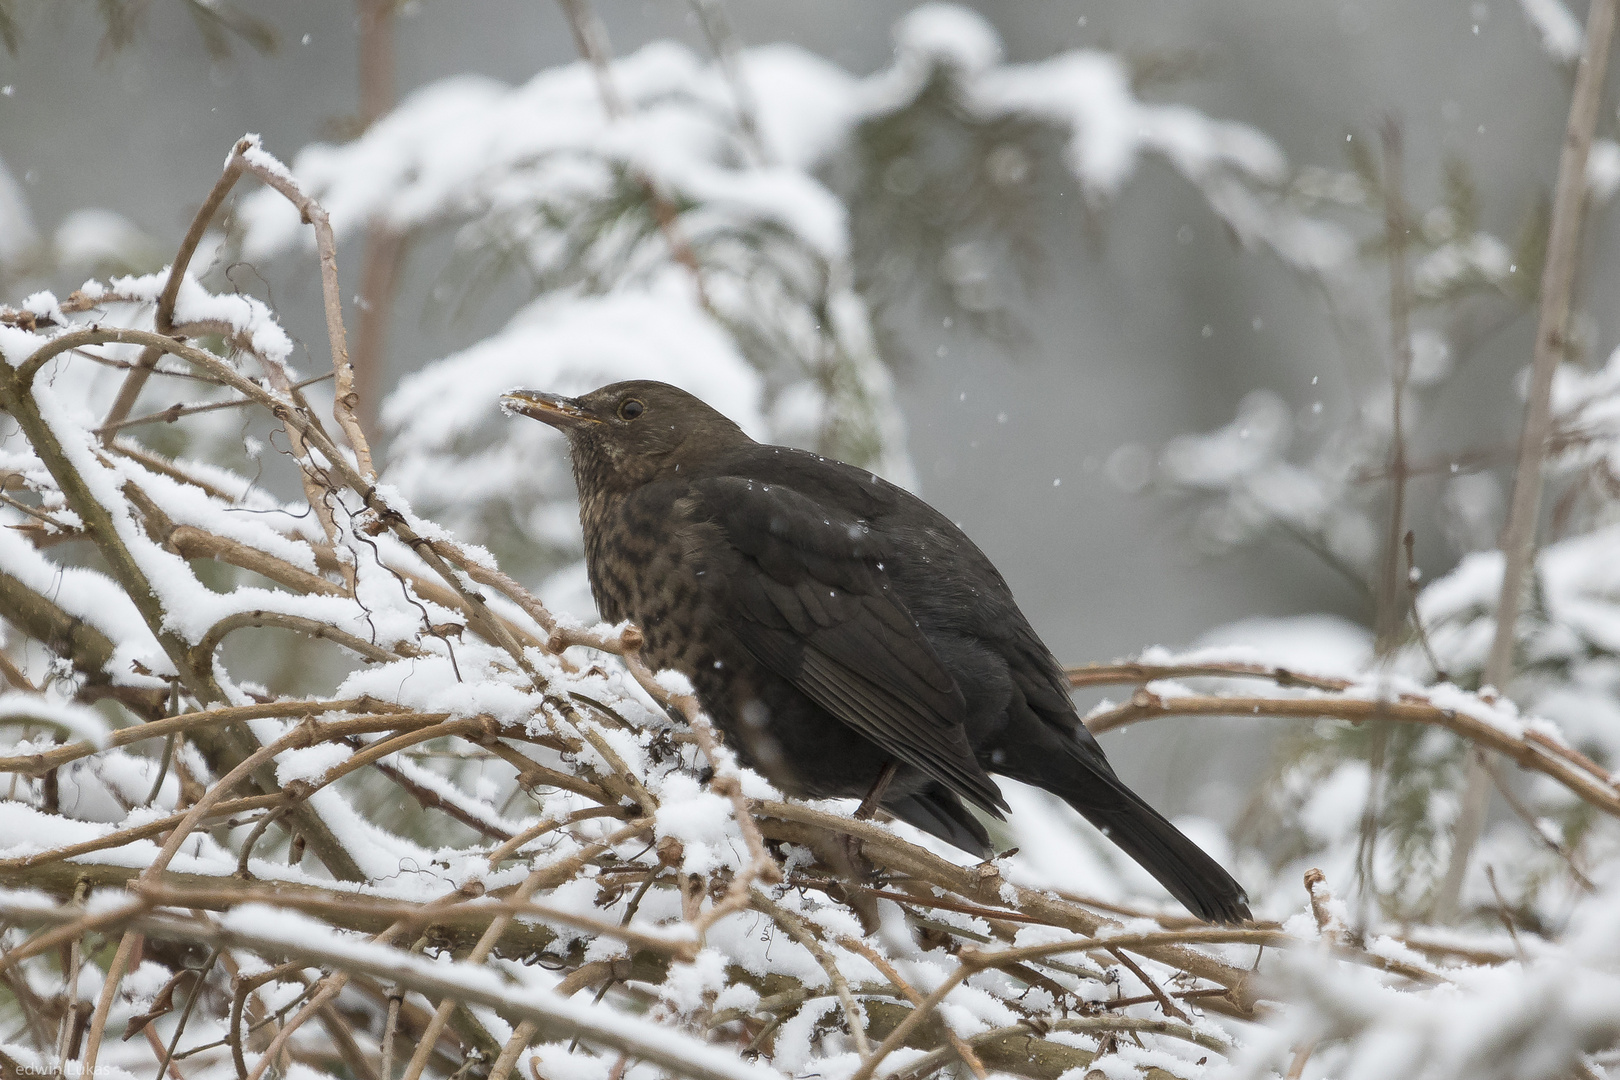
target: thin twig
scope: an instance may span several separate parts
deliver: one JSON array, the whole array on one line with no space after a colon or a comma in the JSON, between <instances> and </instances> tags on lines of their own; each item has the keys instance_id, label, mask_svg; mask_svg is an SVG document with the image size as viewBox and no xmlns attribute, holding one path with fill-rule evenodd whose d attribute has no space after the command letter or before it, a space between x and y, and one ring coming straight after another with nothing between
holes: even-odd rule
<instances>
[{"instance_id":1,"label":"thin twig","mask_svg":"<svg viewBox=\"0 0 1620 1080\"><path fill-rule=\"evenodd\" d=\"M560 819L543 819L524 831L510 838L489 853L488 860L491 868L511 857L525 845L547 833L570 826L580 821L607 816L622 817L624 812L613 806L597 806L574 811Z\"/></svg>"},{"instance_id":2,"label":"thin twig","mask_svg":"<svg viewBox=\"0 0 1620 1080\"><path fill-rule=\"evenodd\" d=\"M1189 1018L1184 1010L1180 1009L1157 983L1133 960L1123 950L1111 947L1108 951L1139 979L1149 991L1151 996L1167 1015L1184 1022L1189 1022Z\"/></svg>"},{"instance_id":3,"label":"thin twig","mask_svg":"<svg viewBox=\"0 0 1620 1080\"><path fill-rule=\"evenodd\" d=\"M742 47L721 0L691 0L691 4L733 97L741 139L759 166L774 164L760 132L757 103L742 67Z\"/></svg>"},{"instance_id":4,"label":"thin twig","mask_svg":"<svg viewBox=\"0 0 1620 1080\"><path fill-rule=\"evenodd\" d=\"M910 1001L915 1009L920 1009L924 1002L923 996L875 949L865 943L849 937L840 937L839 944L863 956ZM947 1038L951 1048L962 1061L967 1064L978 1080L986 1080L987 1072L982 1061L969 1043L947 1026ZM870 1051L862 1050L862 1058L868 1058Z\"/></svg>"},{"instance_id":5,"label":"thin twig","mask_svg":"<svg viewBox=\"0 0 1620 1080\"><path fill-rule=\"evenodd\" d=\"M1556 368L1566 352L1568 323L1588 186L1587 163L1601 105L1616 17L1616 0L1592 0L1563 143L1541 282L1538 324L1513 489L1501 543L1504 565L1492 644L1482 681L1504 693L1513 677L1519 613L1533 565L1542 496L1543 469L1551 428L1551 388ZM1488 760L1478 747L1469 758L1461 809L1454 825L1450 857L1434 901L1434 917L1443 923L1455 920L1468 865L1483 828L1490 787Z\"/></svg>"},{"instance_id":6,"label":"thin twig","mask_svg":"<svg viewBox=\"0 0 1620 1080\"><path fill-rule=\"evenodd\" d=\"M538 1026L532 1021L526 1020L519 1024L492 1066L487 1080L506 1080L522 1051L532 1043L538 1031Z\"/></svg>"},{"instance_id":7,"label":"thin twig","mask_svg":"<svg viewBox=\"0 0 1620 1080\"><path fill-rule=\"evenodd\" d=\"M404 247L404 237L381 216L368 223L361 273L353 363L363 427L375 435L389 320L399 267ZM396 94L395 65L395 28L399 0L359 0L359 41L358 58L360 122L367 130L394 106Z\"/></svg>"},{"instance_id":8,"label":"thin twig","mask_svg":"<svg viewBox=\"0 0 1620 1080\"><path fill-rule=\"evenodd\" d=\"M1620 789L1599 765L1533 730L1517 737L1495 724L1452 709L1437 706L1414 695L1403 695L1399 700L1386 703L1350 696L1283 698L1193 695L1164 697L1144 689L1135 693L1128 703L1085 718L1088 729L1095 735L1144 720L1174 716L1272 717L1316 720L1330 717L1355 723L1377 718L1444 728L1494 752L1508 756L1521 766L1547 775L1587 802L1611 814L1620 815Z\"/></svg>"},{"instance_id":9,"label":"thin twig","mask_svg":"<svg viewBox=\"0 0 1620 1080\"><path fill-rule=\"evenodd\" d=\"M354 952L335 942L277 934L232 922L225 925L204 925L153 915L135 919L134 928L151 937L190 941L213 948L247 950L262 955L281 956L313 966L342 965L345 976L384 979L434 998L454 998L468 1005L497 1009L518 1020L533 1020L544 1030L572 1029L589 1043L614 1048L667 1071L696 1080L761 1080L759 1069L708 1051L690 1035L666 1028L651 1038L645 1025L626 1025L621 1017L544 994L513 995L490 983L485 968L465 963L439 964L416 958L403 950ZM0 896L0 913L17 913L9 900ZM28 917L49 917L35 909L27 909ZM272 1056L267 1052L260 1062L267 1064Z\"/></svg>"},{"instance_id":10,"label":"thin twig","mask_svg":"<svg viewBox=\"0 0 1620 1080\"><path fill-rule=\"evenodd\" d=\"M98 434L110 435L126 428L155 423L171 424L183 417L220 410L250 406L256 403L248 399L240 398L226 401L212 402L196 405L183 406L177 403L157 412L130 419L104 424L96 430ZM334 378L331 372L297 382L293 388L300 389Z\"/></svg>"},{"instance_id":11,"label":"thin twig","mask_svg":"<svg viewBox=\"0 0 1620 1080\"><path fill-rule=\"evenodd\" d=\"M1174 1021L1120 1016L1083 1016L1061 1018L992 1029L975 1035L965 1041L970 1047L979 1048L1013 1038L1029 1041L1040 1032L1070 1032L1094 1034L1131 1033L1150 1033L1169 1036L1217 1053L1230 1053L1231 1047L1191 1026ZM933 1051L893 1074L893 1080L921 1080L948 1063L955 1049L948 1047ZM1155 1070L1158 1077L1171 1077L1171 1073Z\"/></svg>"},{"instance_id":12,"label":"thin twig","mask_svg":"<svg viewBox=\"0 0 1620 1080\"><path fill-rule=\"evenodd\" d=\"M751 891L752 906L777 924L796 942L808 951L827 976L845 1016L846 1025L854 1041L857 1053L864 1060L871 1054L871 1047L865 1031L865 1019L836 960L819 941L815 930L803 919L772 901L760 890L756 888Z\"/></svg>"},{"instance_id":13,"label":"thin twig","mask_svg":"<svg viewBox=\"0 0 1620 1080\"><path fill-rule=\"evenodd\" d=\"M429 1054L455 1007L455 1001L447 997L439 1006L430 1021L424 1034L403 1075L403 1080L418 1080L427 1064ZM503 913L492 921L466 959L469 964L482 964L489 956L495 945L512 921L512 915ZM512 901L518 905L526 905L532 895L545 881L546 875L542 869L530 873L513 894Z\"/></svg>"},{"instance_id":14,"label":"thin twig","mask_svg":"<svg viewBox=\"0 0 1620 1080\"><path fill-rule=\"evenodd\" d=\"M172 320L179 289L191 260L207 229L243 170L240 142L228 158L222 172L194 217L171 266L155 312L154 323L157 332L165 334L172 332ZM125 379L114 402L98 430L109 433L117 429L129 414L162 353L157 347L148 346Z\"/></svg>"},{"instance_id":15,"label":"thin twig","mask_svg":"<svg viewBox=\"0 0 1620 1080\"><path fill-rule=\"evenodd\" d=\"M348 355L336 263L336 244L327 213L320 203L305 192L284 165L261 148L256 139L244 138L237 146L246 169L287 198L314 230L319 261L327 328L336 383L334 389L334 416L354 451L359 472L366 481L374 484L376 475L369 447L357 417L358 396L355 386L355 374Z\"/></svg>"},{"instance_id":16,"label":"thin twig","mask_svg":"<svg viewBox=\"0 0 1620 1080\"><path fill-rule=\"evenodd\" d=\"M1411 223L1404 195L1403 140L1399 124L1391 117L1382 126L1383 174L1382 190L1388 255L1391 350L1390 385L1390 434L1387 463L1390 486L1388 517L1376 597L1374 650L1377 664L1380 704L1388 697L1389 669L1405 636L1408 591L1400 567L1408 478L1404 413L1412 360L1407 252ZM1369 909L1377 895L1375 876L1380 807L1391 724L1381 712L1373 718L1369 742L1367 791L1359 824L1356 863L1359 922L1366 926Z\"/></svg>"},{"instance_id":17,"label":"thin twig","mask_svg":"<svg viewBox=\"0 0 1620 1080\"><path fill-rule=\"evenodd\" d=\"M605 27L589 5L589 0L557 0L568 20L578 52L590 65L595 79L604 114L610 123L620 119L627 113L627 106L614 81L611 63L611 51ZM707 310L712 310L700 264L678 226L676 208L652 177L637 170L633 174L640 181L653 208L656 220L674 259L689 271L700 306Z\"/></svg>"},{"instance_id":18,"label":"thin twig","mask_svg":"<svg viewBox=\"0 0 1620 1080\"><path fill-rule=\"evenodd\" d=\"M394 1044L397 1035L404 992L397 989L389 991L388 1006L382 1038L380 1061L378 1071L380 1080L392 1080Z\"/></svg>"},{"instance_id":19,"label":"thin twig","mask_svg":"<svg viewBox=\"0 0 1620 1080\"><path fill-rule=\"evenodd\" d=\"M852 1076L850 1080L869 1080L886 1057L905 1043L912 1033L957 986L976 970L967 960L963 960L928 996L918 1003L862 1063Z\"/></svg>"}]
</instances>

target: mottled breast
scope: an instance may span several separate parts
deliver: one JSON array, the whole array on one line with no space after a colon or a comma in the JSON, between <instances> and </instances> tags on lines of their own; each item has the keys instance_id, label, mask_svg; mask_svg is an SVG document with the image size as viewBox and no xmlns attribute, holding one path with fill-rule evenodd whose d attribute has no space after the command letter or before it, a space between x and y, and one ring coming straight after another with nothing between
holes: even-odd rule
<instances>
[{"instance_id":1,"label":"mottled breast","mask_svg":"<svg viewBox=\"0 0 1620 1080\"><path fill-rule=\"evenodd\" d=\"M709 610L698 575L702 572L696 548L722 540L713 525L697 520L678 485L653 483L622 497L593 500L581 505L588 571L595 600L604 619L615 622L628 619L640 626L646 640L642 657L653 669L672 668L695 679L713 668L714 658L710 640L717 613Z\"/></svg>"}]
</instances>

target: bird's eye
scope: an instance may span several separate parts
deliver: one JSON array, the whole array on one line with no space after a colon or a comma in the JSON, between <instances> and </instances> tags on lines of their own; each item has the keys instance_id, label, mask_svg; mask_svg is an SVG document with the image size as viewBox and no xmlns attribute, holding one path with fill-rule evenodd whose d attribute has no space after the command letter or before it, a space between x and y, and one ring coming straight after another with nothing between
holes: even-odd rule
<instances>
[{"instance_id":1,"label":"bird's eye","mask_svg":"<svg viewBox=\"0 0 1620 1080\"><path fill-rule=\"evenodd\" d=\"M618 409L618 416L626 421L636 419L644 412L645 408L643 401L634 398L625 400Z\"/></svg>"}]
</instances>

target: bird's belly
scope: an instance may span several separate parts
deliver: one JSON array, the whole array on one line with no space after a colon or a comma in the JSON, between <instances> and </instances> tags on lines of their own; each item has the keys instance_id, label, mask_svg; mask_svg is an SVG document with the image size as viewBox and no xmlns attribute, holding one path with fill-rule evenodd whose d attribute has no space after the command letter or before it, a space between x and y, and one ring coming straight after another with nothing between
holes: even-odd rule
<instances>
[{"instance_id":1,"label":"bird's belly","mask_svg":"<svg viewBox=\"0 0 1620 1080\"><path fill-rule=\"evenodd\" d=\"M631 619L644 636L642 659L653 670L675 670L690 678L701 704L743 764L759 772L785 793L805 797L865 797L892 756L814 703L787 680L760 664L730 632L727 613L713 605L692 564L681 557L679 546L666 542L670 533L625 521L610 541L605 535L599 548L587 537L591 583L604 619ZM927 777L913 769L902 768L887 788L896 797L927 787Z\"/></svg>"}]
</instances>

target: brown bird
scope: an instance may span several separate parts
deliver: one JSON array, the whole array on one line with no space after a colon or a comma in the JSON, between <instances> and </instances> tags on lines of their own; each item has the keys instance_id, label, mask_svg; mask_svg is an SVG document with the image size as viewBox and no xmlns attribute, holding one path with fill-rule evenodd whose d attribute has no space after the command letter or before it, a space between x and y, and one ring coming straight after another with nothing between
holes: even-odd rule
<instances>
[{"instance_id":1,"label":"brown bird","mask_svg":"<svg viewBox=\"0 0 1620 1080\"><path fill-rule=\"evenodd\" d=\"M1222 867L1122 783L1078 717L1061 667L1027 622L993 564L953 523L915 496L861 469L797 449L758 444L724 416L680 389L653 381L609 385L576 399L531 390L503 394L504 407L556 427L568 436L579 494L587 565L595 600L607 621L633 620L644 633L643 657L650 667L683 672L739 757L786 792L806 797L858 797L967 851L988 855L988 833L962 800L999 819L1007 805L990 772L1042 787L1066 800L1204 921L1234 923L1251 918L1242 888Z\"/></svg>"}]
</instances>

